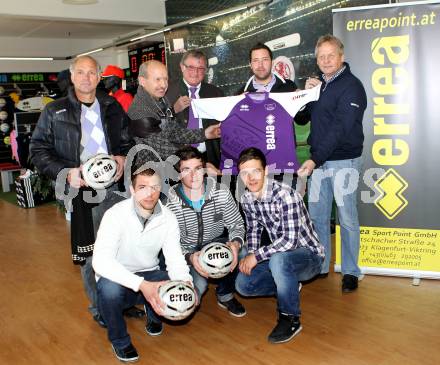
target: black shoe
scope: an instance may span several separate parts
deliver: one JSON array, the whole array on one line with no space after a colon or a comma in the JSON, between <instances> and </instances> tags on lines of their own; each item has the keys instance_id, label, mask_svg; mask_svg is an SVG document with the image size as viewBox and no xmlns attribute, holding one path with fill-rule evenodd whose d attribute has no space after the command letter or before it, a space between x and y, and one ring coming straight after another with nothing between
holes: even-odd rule
<instances>
[{"instance_id":1,"label":"black shoe","mask_svg":"<svg viewBox=\"0 0 440 365\"><path fill-rule=\"evenodd\" d=\"M113 350L116 356L120 361L125 362L134 362L138 360L139 356L136 350L132 344L130 343L128 346L123 349L118 349L116 348L112 345Z\"/></svg>"},{"instance_id":2,"label":"black shoe","mask_svg":"<svg viewBox=\"0 0 440 365\"><path fill-rule=\"evenodd\" d=\"M98 324L99 326L103 328L107 328L107 326L102 316L100 316L102 315L98 313L94 315L93 318Z\"/></svg>"},{"instance_id":3,"label":"black shoe","mask_svg":"<svg viewBox=\"0 0 440 365\"><path fill-rule=\"evenodd\" d=\"M299 333L302 329L299 318L298 316L288 315L283 314L279 312L278 320L277 324L268 337L269 342L274 343L282 343L286 342L290 340Z\"/></svg>"},{"instance_id":4,"label":"black shoe","mask_svg":"<svg viewBox=\"0 0 440 365\"><path fill-rule=\"evenodd\" d=\"M123 311L124 316L131 318L142 318L145 314L144 310L140 309L135 306L131 306L133 307L128 308Z\"/></svg>"},{"instance_id":5,"label":"black shoe","mask_svg":"<svg viewBox=\"0 0 440 365\"><path fill-rule=\"evenodd\" d=\"M163 330L163 324L161 321L157 322L152 320L149 319L151 318L147 318L147 322L145 328L147 333L151 336L158 336L162 334Z\"/></svg>"},{"instance_id":6,"label":"black shoe","mask_svg":"<svg viewBox=\"0 0 440 365\"><path fill-rule=\"evenodd\" d=\"M355 276L347 274L346 273L343 277L342 282L342 291L346 293L352 292L356 290L358 287L358 278Z\"/></svg>"},{"instance_id":7,"label":"black shoe","mask_svg":"<svg viewBox=\"0 0 440 365\"><path fill-rule=\"evenodd\" d=\"M229 314L236 317L242 317L246 315L246 311L244 307L237 299L233 298L230 300L225 302L217 301L218 305L222 308L228 310Z\"/></svg>"}]
</instances>

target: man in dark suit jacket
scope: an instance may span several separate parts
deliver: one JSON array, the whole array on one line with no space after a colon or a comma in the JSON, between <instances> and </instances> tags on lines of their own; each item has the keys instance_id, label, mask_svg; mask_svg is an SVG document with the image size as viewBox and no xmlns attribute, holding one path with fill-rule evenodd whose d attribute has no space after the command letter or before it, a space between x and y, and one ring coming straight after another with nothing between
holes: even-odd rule
<instances>
[{"instance_id":1,"label":"man in dark suit jacket","mask_svg":"<svg viewBox=\"0 0 440 365\"><path fill-rule=\"evenodd\" d=\"M297 90L296 84L291 80L282 78L280 75L272 71L273 54L269 47L262 43L258 43L252 47L249 52L249 63L252 73L252 75L246 83L236 93L237 96L245 92L292 92Z\"/></svg>"},{"instance_id":2,"label":"man in dark suit jacket","mask_svg":"<svg viewBox=\"0 0 440 365\"><path fill-rule=\"evenodd\" d=\"M166 96L173 107L178 119L191 123L191 119L197 124L195 125L188 125L189 128L205 128L218 122L214 120L206 119L197 120L189 117L192 112L189 107L191 102L191 98L199 98L220 97L224 96L223 90L211 84L204 82L205 75L207 70L207 57L203 52L196 50L191 50L184 54L180 63L182 78L174 82L170 83ZM198 150L204 154L207 162L207 166L218 169L220 162L220 139L213 139L201 143L196 146Z\"/></svg>"}]
</instances>

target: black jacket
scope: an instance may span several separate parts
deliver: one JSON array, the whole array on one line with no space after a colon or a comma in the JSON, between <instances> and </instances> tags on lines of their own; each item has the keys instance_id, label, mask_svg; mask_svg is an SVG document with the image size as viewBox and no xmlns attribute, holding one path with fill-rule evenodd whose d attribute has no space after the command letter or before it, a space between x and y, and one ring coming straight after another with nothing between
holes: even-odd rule
<instances>
[{"instance_id":1,"label":"black jacket","mask_svg":"<svg viewBox=\"0 0 440 365\"><path fill-rule=\"evenodd\" d=\"M297 88L296 84L292 81L288 79L284 79L279 76L276 74L274 74L276 79L275 83L272 87L270 91L271 92L293 92L297 90ZM257 90L253 87L253 83L252 81L253 77L251 77L245 85L236 92L236 95L239 95L245 92L254 92Z\"/></svg>"},{"instance_id":2,"label":"black jacket","mask_svg":"<svg viewBox=\"0 0 440 365\"><path fill-rule=\"evenodd\" d=\"M81 105L74 92L72 87L67 96L54 101L47 105L41 114L31 139L30 146L31 161L35 165L39 172L54 180L63 168L72 168L80 166L81 116ZM96 95L99 103L102 123L109 154L116 155L126 155L131 146L131 142L128 132L128 118L117 100L98 89Z\"/></svg>"},{"instance_id":3,"label":"black jacket","mask_svg":"<svg viewBox=\"0 0 440 365\"><path fill-rule=\"evenodd\" d=\"M309 114L311 118L311 131L308 140L311 147L311 159L319 166L327 161L351 159L359 157L362 155L364 137L362 121L363 121L363 115L367 105L367 100L365 91L361 81L352 74L350 70L349 65L345 63L346 69L332 81L326 84L322 79L320 99L307 105L305 112Z\"/></svg>"},{"instance_id":4,"label":"black jacket","mask_svg":"<svg viewBox=\"0 0 440 365\"><path fill-rule=\"evenodd\" d=\"M219 167L220 161L220 139L205 140L207 157L207 161L213 164L214 166ZM172 82L169 87L166 95L172 106L180 96L188 95L188 88L181 78L180 81ZM219 88L209 83L202 82L199 93L199 98L223 97L224 95L223 91ZM177 119L184 122L186 126L189 118L189 108L187 108L176 115ZM218 121L211 119L202 119L203 128L205 129L211 125L219 123Z\"/></svg>"}]
</instances>

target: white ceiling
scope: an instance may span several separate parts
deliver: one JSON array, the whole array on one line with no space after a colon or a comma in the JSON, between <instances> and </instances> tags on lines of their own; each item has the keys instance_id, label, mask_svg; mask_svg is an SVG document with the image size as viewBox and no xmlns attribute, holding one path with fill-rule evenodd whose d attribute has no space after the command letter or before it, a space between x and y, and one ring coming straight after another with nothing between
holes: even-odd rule
<instances>
[{"instance_id":1,"label":"white ceiling","mask_svg":"<svg viewBox=\"0 0 440 365\"><path fill-rule=\"evenodd\" d=\"M107 38L116 38L119 36L130 33L143 28L156 29L156 27L143 24L139 24L135 25L131 24L127 25L121 24L71 21L47 20L27 18L22 18L14 16L0 15L0 33L2 37L33 38L45 38L70 39L68 38L85 39L96 38L100 39Z\"/></svg>"},{"instance_id":2,"label":"white ceiling","mask_svg":"<svg viewBox=\"0 0 440 365\"><path fill-rule=\"evenodd\" d=\"M113 43L119 40L128 38L132 35L145 34L149 31L161 28L166 23L165 8L164 0L98 0L97 4L87 5L69 5L60 0L1 0L0 11L0 56L35 57L70 56Z\"/></svg>"}]
</instances>

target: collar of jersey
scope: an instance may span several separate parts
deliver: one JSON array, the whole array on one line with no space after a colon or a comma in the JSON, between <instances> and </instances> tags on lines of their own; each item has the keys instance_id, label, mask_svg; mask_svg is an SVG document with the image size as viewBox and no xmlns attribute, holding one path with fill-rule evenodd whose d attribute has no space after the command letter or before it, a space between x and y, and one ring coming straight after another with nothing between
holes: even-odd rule
<instances>
[{"instance_id":1,"label":"collar of jersey","mask_svg":"<svg viewBox=\"0 0 440 365\"><path fill-rule=\"evenodd\" d=\"M269 97L269 92L253 92L251 93L246 93L246 98L250 99L255 103L261 103L266 101Z\"/></svg>"}]
</instances>

